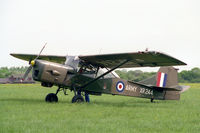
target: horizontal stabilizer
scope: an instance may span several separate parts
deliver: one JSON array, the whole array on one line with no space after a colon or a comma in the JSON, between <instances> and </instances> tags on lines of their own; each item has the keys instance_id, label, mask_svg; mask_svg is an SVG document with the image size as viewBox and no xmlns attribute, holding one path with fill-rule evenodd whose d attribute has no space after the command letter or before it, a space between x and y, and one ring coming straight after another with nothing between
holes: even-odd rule
<instances>
[{"instance_id":1,"label":"horizontal stabilizer","mask_svg":"<svg viewBox=\"0 0 200 133\"><path fill-rule=\"evenodd\" d=\"M191 87L189 86L178 86L181 88L181 92L179 93L182 93L186 91Z\"/></svg>"},{"instance_id":2,"label":"horizontal stabilizer","mask_svg":"<svg viewBox=\"0 0 200 133\"><path fill-rule=\"evenodd\" d=\"M182 89L177 87L173 88L159 87L155 86L147 85L140 83L131 81L127 81L135 84L136 84L143 87L147 87L160 91L182 91Z\"/></svg>"},{"instance_id":3,"label":"horizontal stabilizer","mask_svg":"<svg viewBox=\"0 0 200 133\"><path fill-rule=\"evenodd\" d=\"M157 90L164 91L162 90L167 91L181 91L181 89L177 88L167 88L163 87L151 86L152 88Z\"/></svg>"}]
</instances>

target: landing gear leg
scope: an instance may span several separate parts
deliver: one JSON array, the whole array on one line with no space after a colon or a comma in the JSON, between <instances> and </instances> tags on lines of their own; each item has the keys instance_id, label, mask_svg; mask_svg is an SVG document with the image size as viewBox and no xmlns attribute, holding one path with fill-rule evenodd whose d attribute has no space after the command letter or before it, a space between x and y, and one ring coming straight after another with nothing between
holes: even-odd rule
<instances>
[{"instance_id":1,"label":"landing gear leg","mask_svg":"<svg viewBox=\"0 0 200 133\"><path fill-rule=\"evenodd\" d=\"M55 94L54 93L50 93L46 96L45 101L48 102L58 102L58 98L57 95L60 90L61 92L61 87L58 87L58 88Z\"/></svg>"},{"instance_id":2,"label":"landing gear leg","mask_svg":"<svg viewBox=\"0 0 200 133\"><path fill-rule=\"evenodd\" d=\"M58 87L57 91L56 92L56 96L60 90L61 92L61 87Z\"/></svg>"}]
</instances>

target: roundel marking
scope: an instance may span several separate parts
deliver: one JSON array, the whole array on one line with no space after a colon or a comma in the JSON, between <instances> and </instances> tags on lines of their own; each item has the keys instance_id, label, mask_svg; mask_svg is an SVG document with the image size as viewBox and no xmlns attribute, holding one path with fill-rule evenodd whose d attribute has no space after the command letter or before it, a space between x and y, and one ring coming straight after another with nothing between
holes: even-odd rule
<instances>
[{"instance_id":1,"label":"roundel marking","mask_svg":"<svg viewBox=\"0 0 200 133\"><path fill-rule=\"evenodd\" d=\"M124 83L122 81L118 81L116 85L116 90L119 92L123 92L123 91L125 87Z\"/></svg>"}]
</instances>

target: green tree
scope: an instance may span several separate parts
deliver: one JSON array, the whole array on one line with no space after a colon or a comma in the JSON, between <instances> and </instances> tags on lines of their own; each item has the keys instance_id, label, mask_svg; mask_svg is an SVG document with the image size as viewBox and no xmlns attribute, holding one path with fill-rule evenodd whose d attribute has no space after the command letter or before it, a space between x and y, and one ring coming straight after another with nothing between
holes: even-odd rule
<instances>
[{"instance_id":1,"label":"green tree","mask_svg":"<svg viewBox=\"0 0 200 133\"><path fill-rule=\"evenodd\" d=\"M10 67L12 68L5 67L1 67L0 70L0 78L5 78L10 76L14 74L24 74L28 67Z\"/></svg>"}]
</instances>

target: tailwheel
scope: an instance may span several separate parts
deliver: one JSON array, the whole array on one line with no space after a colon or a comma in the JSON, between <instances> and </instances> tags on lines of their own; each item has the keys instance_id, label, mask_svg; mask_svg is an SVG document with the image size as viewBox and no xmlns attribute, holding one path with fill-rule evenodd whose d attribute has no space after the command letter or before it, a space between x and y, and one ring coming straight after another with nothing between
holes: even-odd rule
<instances>
[{"instance_id":1,"label":"tailwheel","mask_svg":"<svg viewBox=\"0 0 200 133\"><path fill-rule=\"evenodd\" d=\"M72 103L80 103L84 102L84 98L80 95L75 95L72 99Z\"/></svg>"},{"instance_id":2,"label":"tailwheel","mask_svg":"<svg viewBox=\"0 0 200 133\"><path fill-rule=\"evenodd\" d=\"M52 93L50 93L46 96L45 101L48 102L58 102L58 98L56 94Z\"/></svg>"}]
</instances>

